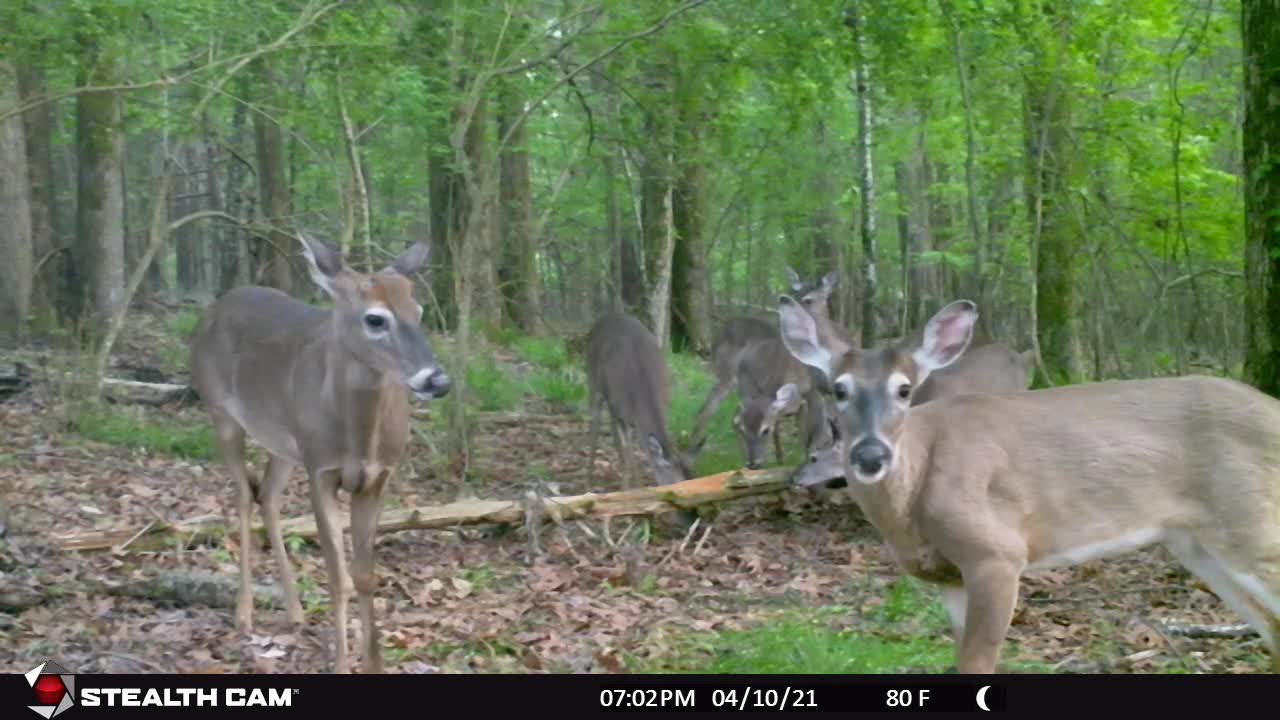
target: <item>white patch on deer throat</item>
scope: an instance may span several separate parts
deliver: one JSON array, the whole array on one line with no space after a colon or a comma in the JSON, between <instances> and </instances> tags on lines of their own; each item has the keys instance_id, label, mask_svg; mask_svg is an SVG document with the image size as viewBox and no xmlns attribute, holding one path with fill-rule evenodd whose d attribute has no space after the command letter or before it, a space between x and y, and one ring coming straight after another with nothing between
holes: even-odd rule
<instances>
[{"instance_id":1,"label":"white patch on deer throat","mask_svg":"<svg viewBox=\"0 0 1280 720\"><path fill-rule=\"evenodd\" d=\"M1064 550L1043 556L1029 563L1026 568L1027 572L1078 565L1096 559L1101 559L1131 552L1165 540L1165 531L1161 528L1142 528L1102 541L1075 545Z\"/></svg>"}]
</instances>

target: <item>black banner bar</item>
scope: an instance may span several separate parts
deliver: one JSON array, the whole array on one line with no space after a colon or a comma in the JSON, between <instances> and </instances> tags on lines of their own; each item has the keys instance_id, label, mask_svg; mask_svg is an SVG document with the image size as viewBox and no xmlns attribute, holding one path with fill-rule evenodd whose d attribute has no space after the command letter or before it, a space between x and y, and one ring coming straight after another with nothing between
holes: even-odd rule
<instances>
[{"instance_id":1,"label":"black banner bar","mask_svg":"<svg viewBox=\"0 0 1280 720\"><path fill-rule=\"evenodd\" d=\"M1280 688L1277 676L1043 675L964 676L958 675L751 676L665 675L85 675L55 666L41 673L0 675L0 718L176 717L192 713L205 717L252 715L321 717L331 711L362 719L367 713L390 714L400 707L411 715L431 708L432 714L517 713L519 718L533 710L577 714L659 713L666 714L731 712L785 714L958 712L980 714L1142 710L1145 714L1164 711L1200 713L1271 704Z\"/></svg>"}]
</instances>

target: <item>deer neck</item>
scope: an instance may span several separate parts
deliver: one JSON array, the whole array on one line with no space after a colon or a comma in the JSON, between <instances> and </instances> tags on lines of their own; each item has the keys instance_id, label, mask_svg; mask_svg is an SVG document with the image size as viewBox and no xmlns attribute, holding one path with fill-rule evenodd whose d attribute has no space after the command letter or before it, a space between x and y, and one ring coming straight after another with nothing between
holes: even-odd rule
<instances>
[{"instance_id":1,"label":"deer neck","mask_svg":"<svg viewBox=\"0 0 1280 720\"><path fill-rule=\"evenodd\" d=\"M332 447L340 456L333 459L340 465L343 488L353 493L372 482L379 482L407 440L408 389L397 378L370 365L359 358L344 344L335 320L323 338L322 365L324 395L335 427Z\"/></svg>"},{"instance_id":2,"label":"deer neck","mask_svg":"<svg viewBox=\"0 0 1280 720\"><path fill-rule=\"evenodd\" d=\"M919 522L919 501L922 488L923 471L927 462L927 445L909 433L905 433L895 449L897 459L892 468L882 480L872 485L864 485L852 479L849 485L850 493L866 517L882 535L898 561L909 572L926 578L938 573L941 559L925 537Z\"/></svg>"}]
</instances>

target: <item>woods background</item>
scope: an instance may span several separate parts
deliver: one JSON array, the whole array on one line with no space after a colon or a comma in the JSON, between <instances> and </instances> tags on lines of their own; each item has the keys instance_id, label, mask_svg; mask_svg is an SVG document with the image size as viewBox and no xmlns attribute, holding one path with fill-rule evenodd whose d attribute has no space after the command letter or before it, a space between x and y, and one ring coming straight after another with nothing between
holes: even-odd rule
<instances>
[{"instance_id":1,"label":"woods background","mask_svg":"<svg viewBox=\"0 0 1280 720\"><path fill-rule=\"evenodd\" d=\"M1280 395L1280 220L1280 75L1280 8L1275 0L1144 0L1122 3L932 0L777 2L773 0L407 3L196 0L192 2L8 2L0 10L0 313L0 327L12 340L68 340L96 351L112 341L111 318L150 304L204 303L233 286L254 281L317 300L292 233L303 229L345 249L359 266L376 266L416 239L429 238L435 249L423 292L426 323L452 337L450 364L467 365L473 332L578 335L604 309L621 307L641 315L674 352L706 354L717 320L739 310L771 308L789 267L808 277L839 271L833 313L866 344L909 332L942 303L961 296L978 301L986 335L1041 353L1038 385L1198 371L1231 374Z\"/></svg>"}]
</instances>

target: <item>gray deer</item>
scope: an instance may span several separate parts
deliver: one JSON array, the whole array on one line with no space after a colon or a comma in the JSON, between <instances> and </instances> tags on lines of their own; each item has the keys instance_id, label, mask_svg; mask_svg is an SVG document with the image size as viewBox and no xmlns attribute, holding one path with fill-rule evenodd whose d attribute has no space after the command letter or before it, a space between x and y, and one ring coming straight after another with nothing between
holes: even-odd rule
<instances>
[{"instance_id":1,"label":"gray deer","mask_svg":"<svg viewBox=\"0 0 1280 720\"><path fill-rule=\"evenodd\" d=\"M351 494L352 584L358 596L363 640L363 672L380 673L383 664L373 606L376 589L374 546L383 489L402 457L408 444L410 394L422 399L444 397L451 385L420 325L422 308L414 299L411 277L427 262L429 247L417 243L379 273L363 274L348 267L340 254L317 240L299 236L313 281L333 299L331 310L312 306L269 287L245 286L231 290L213 304L201 321L191 345L191 379L211 418L222 458L239 490L240 586L236 614L238 628L252 630L252 610L250 517L255 499L259 503L282 586L288 620L299 625L304 620L291 564L282 541L279 514L282 493L295 466L305 470L327 570L335 625L335 672L349 673L343 527L336 501L339 488ZM245 462L245 437L264 447L270 456L261 482L251 476Z\"/></svg>"},{"instance_id":2,"label":"gray deer","mask_svg":"<svg viewBox=\"0 0 1280 720\"><path fill-rule=\"evenodd\" d=\"M670 378L665 356L652 332L633 316L618 311L599 317L589 333L586 352L590 415L590 453L588 459L588 485L594 486L594 463L601 411L608 407L615 445L623 470L624 483L629 487L635 486L636 476L632 455L635 442L643 443L652 473L659 484L669 484L687 479L692 475L687 459L676 451L669 435Z\"/></svg>"}]
</instances>

